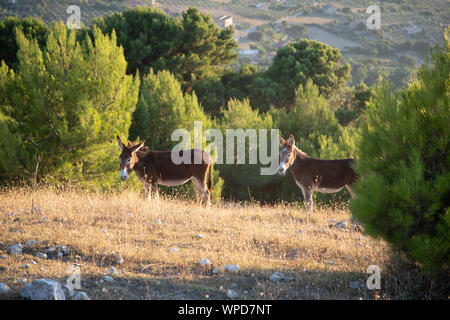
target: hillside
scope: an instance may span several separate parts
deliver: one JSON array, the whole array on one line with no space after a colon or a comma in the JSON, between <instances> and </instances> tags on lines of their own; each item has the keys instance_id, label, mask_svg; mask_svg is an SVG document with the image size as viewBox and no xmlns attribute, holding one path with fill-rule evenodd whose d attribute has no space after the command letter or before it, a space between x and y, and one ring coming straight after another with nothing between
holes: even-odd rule
<instances>
[{"instance_id":1,"label":"hillside","mask_svg":"<svg viewBox=\"0 0 450 320\"><path fill-rule=\"evenodd\" d=\"M81 268L81 291L85 292L93 299L227 299L227 289L232 289L243 299L400 299L410 297L414 289L408 281L414 275L410 272L405 278L388 264L390 249L386 243L365 237L352 222L348 210L324 208L310 215L295 206L282 204L271 206L224 204L213 206L209 211L184 200L164 199L159 202L143 201L136 193L110 194L95 194L72 191L40 190L34 193L21 189L1 191L0 218L0 282L4 282L13 289L6 298L17 298L23 284L39 278L51 278L65 284L70 274L70 268L74 263ZM370 265L378 265L381 270L382 289L376 292L364 289L367 277L366 270ZM36 257L36 253L60 245L68 246L70 252L62 257L43 259ZM23 244L23 255L7 255L7 246L17 243ZM213 268L237 264L240 270L236 272L220 271L214 275ZM282 272L286 278L279 282L268 279L274 272ZM102 279L109 274L111 267L116 269L112 284ZM197 263L202 259L208 259L212 264L202 267ZM119 255L123 258L123 264L115 264ZM36 208L31 210L32 200ZM31 245L25 245L32 239Z\"/></svg>"}]
</instances>

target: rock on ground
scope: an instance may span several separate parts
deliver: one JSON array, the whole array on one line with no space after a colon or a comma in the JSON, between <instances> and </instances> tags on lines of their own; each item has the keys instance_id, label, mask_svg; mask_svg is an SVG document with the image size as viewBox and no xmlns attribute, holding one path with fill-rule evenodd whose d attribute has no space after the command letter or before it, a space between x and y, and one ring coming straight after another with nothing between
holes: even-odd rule
<instances>
[{"instance_id":1,"label":"rock on ground","mask_svg":"<svg viewBox=\"0 0 450 320\"><path fill-rule=\"evenodd\" d=\"M25 247L26 245L27 247L35 245L37 242L37 241L33 239L29 239L31 240L27 240L25 243Z\"/></svg>"},{"instance_id":2,"label":"rock on ground","mask_svg":"<svg viewBox=\"0 0 450 320\"><path fill-rule=\"evenodd\" d=\"M227 292L226 293L228 298L233 299L235 299L239 297L238 293L235 291L231 289L227 289Z\"/></svg>"},{"instance_id":3,"label":"rock on ground","mask_svg":"<svg viewBox=\"0 0 450 320\"><path fill-rule=\"evenodd\" d=\"M43 259L47 259L47 254L40 252L39 252L34 255L37 257Z\"/></svg>"},{"instance_id":4,"label":"rock on ground","mask_svg":"<svg viewBox=\"0 0 450 320\"><path fill-rule=\"evenodd\" d=\"M341 222L337 222L335 225L336 228L343 228L343 229L347 228L347 223L344 221L339 221Z\"/></svg>"},{"instance_id":5,"label":"rock on ground","mask_svg":"<svg viewBox=\"0 0 450 320\"><path fill-rule=\"evenodd\" d=\"M274 282L284 282L289 281L293 279L292 277L286 277L283 273L279 272L275 272L269 277L269 281L270 280Z\"/></svg>"},{"instance_id":6,"label":"rock on ground","mask_svg":"<svg viewBox=\"0 0 450 320\"><path fill-rule=\"evenodd\" d=\"M5 283L0 283L0 295L5 294L11 291L11 290L7 284Z\"/></svg>"},{"instance_id":7,"label":"rock on ground","mask_svg":"<svg viewBox=\"0 0 450 320\"><path fill-rule=\"evenodd\" d=\"M62 287L63 290L66 297L73 297L75 293L74 289L71 288L67 285L63 284Z\"/></svg>"},{"instance_id":8,"label":"rock on ground","mask_svg":"<svg viewBox=\"0 0 450 320\"><path fill-rule=\"evenodd\" d=\"M78 292L73 299L74 300L91 300L88 295L84 292Z\"/></svg>"},{"instance_id":9,"label":"rock on ground","mask_svg":"<svg viewBox=\"0 0 450 320\"><path fill-rule=\"evenodd\" d=\"M22 254L22 246L19 242L18 244L12 245L8 247L7 252L10 254L14 254L14 255L18 254Z\"/></svg>"},{"instance_id":10,"label":"rock on ground","mask_svg":"<svg viewBox=\"0 0 450 320\"><path fill-rule=\"evenodd\" d=\"M216 267L212 270L212 274L214 274L215 275L220 273L220 269L217 267Z\"/></svg>"},{"instance_id":11,"label":"rock on ground","mask_svg":"<svg viewBox=\"0 0 450 320\"><path fill-rule=\"evenodd\" d=\"M240 267L238 265L234 264L235 265L226 265L222 266L222 269L226 272L238 272L240 271Z\"/></svg>"},{"instance_id":12,"label":"rock on ground","mask_svg":"<svg viewBox=\"0 0 450 320\"><path fill-rule=\"evenodd\" d=\"M54 280L50 279L39 279L25 285L21 291L20 294L22 297L33 300L65 300L65 296L64 292L60 283Z\"/></svg>"},{"instance_id":13,"label":"rock on ground","mask_svg":"<svg viewBox=\"0 0 450 320\"><path fill-rule=\"evenodd\" d=\"M211 264L211 261L208 259L202 259L197 263L201 266L207 266Z\"/></svg>"}]
</instances>

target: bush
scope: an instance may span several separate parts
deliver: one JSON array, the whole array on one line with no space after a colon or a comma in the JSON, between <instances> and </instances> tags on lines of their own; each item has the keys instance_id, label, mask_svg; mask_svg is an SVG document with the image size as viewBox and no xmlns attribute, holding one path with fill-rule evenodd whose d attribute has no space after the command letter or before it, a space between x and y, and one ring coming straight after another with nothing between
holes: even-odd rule
<instances>
[{"instance_id":1,"label":"bush","mask_svg":"<svg viewBox=\"0 0 450 320\"><path fill-rule=\"evenodd\" d=\"M390 84L386 82L376 85L373 99L367 109L366 118L361 129L361 139L358 145L359 159L355 169L362 177L355 187L357 197L351 201L351 211L366 227L366 232L372 236L384 238L396 248L406 252L410 258L421 263L425 271L448 269L450 240L450 196L450 162L448 122L450 118L449 97L450 87L450 51L447 28L444 47L436 49L433 53L433 65L425 64L418 73L417 79L400 93L392 94Z\"/></svg>"}]
</instances>

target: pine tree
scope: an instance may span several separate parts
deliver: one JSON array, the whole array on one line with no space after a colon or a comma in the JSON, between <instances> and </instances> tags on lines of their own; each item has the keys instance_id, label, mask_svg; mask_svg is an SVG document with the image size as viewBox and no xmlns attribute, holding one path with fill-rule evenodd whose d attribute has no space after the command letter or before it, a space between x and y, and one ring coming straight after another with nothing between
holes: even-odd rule
<instances>
[{"instance_id":1,"label":"pine tree","mask_svg":"<svg viewBox=\"0 0 450 320\"><path fill-rule=\"evenodd\" d=\"M84 43L76 42L76 30L68 31L61 22L51 29L44 50L41 50L36 40L28 40L20 30L17 34L17 41L19 45L18 66L15 76L11 73L1 84L3 96L1 110L7 116L14 120L10 122L13 126L12 130L20 133L33 151L42 154L41 172L50 180L50 176L59 181L77 182L90 180L94 183L104 181L105 187L111 183L113 175L116 181L117 164L113 138L117 134L126 135L131 122L131 114L135 107L140 80L126 74L126 64L122 48L117 46L115 34L104 36L98 28L93 30L93 41L88 37Z\"/></svg>"},{"instance_id":2,"label":"pine tree","mask_svg":"<svg viewBox=\"0 0 450 320\"><path fill-rule=\"evenodd\" d=\"M450 159L449 144L450 136L448 128L450 116L449 97L450 87L450 46L448 37L450 29L446 29L444 47L436 48L432 55L432 66L427 62L419 71L416 80L400 93L392 94L390 82L382 82L375 87L374 97L368 106L361 132L361 139L358 145L359 160L355 170L361 175L361 181L355 186L356 198L351 201L351 211L365 226L366 232L372 236L384 238L395 247L405 252L414 260L419 261L427 271L440 268L447 269L450 261Z\"/></svg>"}]
</instances>

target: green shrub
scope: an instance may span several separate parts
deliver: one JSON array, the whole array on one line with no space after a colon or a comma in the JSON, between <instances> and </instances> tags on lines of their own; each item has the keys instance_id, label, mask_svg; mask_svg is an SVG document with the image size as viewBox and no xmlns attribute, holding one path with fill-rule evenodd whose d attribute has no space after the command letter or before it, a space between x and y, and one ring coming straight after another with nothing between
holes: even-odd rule
<instances>
[{"instance_id":1,"label":"green shrub","mask_svg":"<svg viewBox=\"0 0 450 320\"><path fill-rule=\"evenodd\" d=\"M450 84L450 52L447 28L444 47L436 49L432 54L433 62L431 66L427 62L419 71L416 80L400 93L392 94L390 85L387 81L377 85L373 99L367 108L366 117L361 129L361 139L358 145L359 159L355 169L362 177L355 187L357 197L351 201L351 210L355 217L365 225L367 234L377 237L382 237L396 248L406 252L412 260L419 261L426 271L448 268L450 240L450 159L449 144L450 136L448 127L450 116L449 100Z\"/></svg>"}]
</instances>

